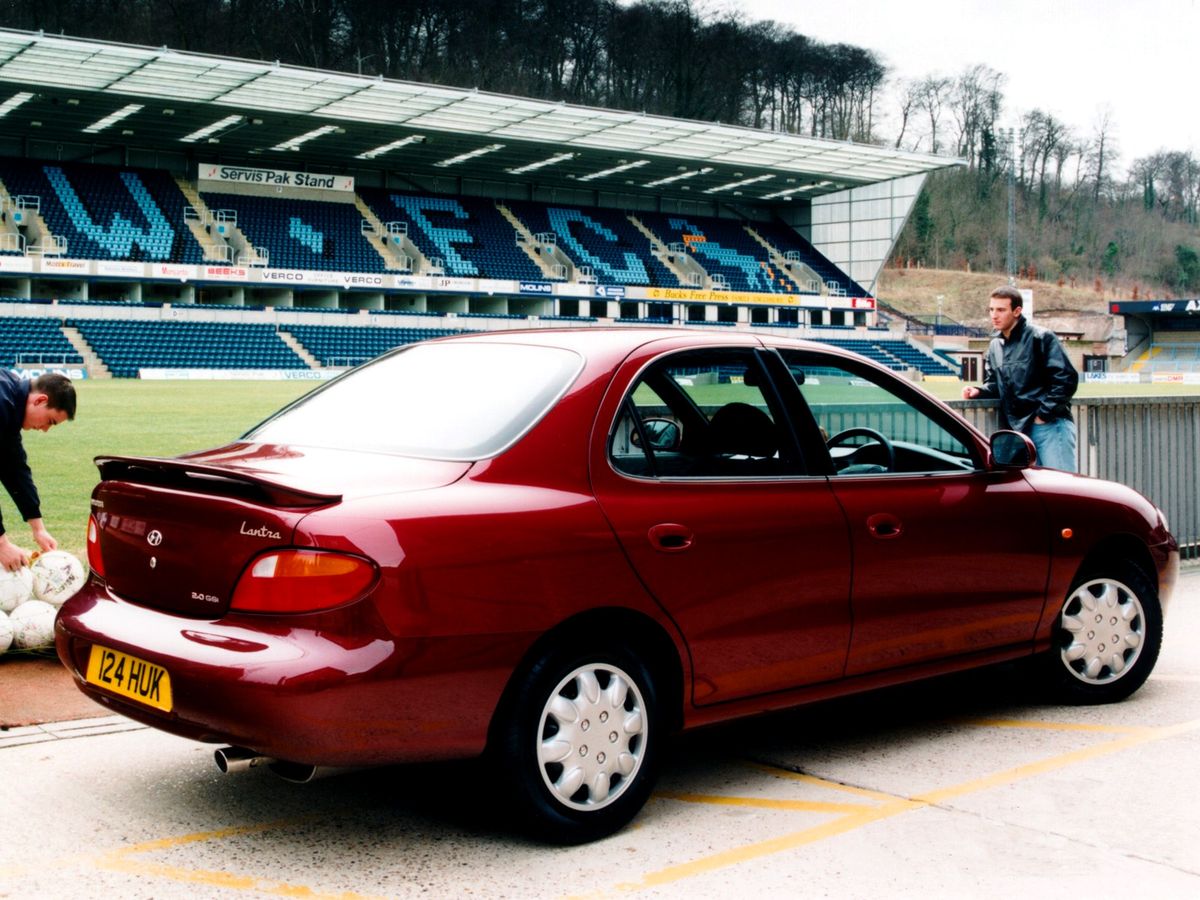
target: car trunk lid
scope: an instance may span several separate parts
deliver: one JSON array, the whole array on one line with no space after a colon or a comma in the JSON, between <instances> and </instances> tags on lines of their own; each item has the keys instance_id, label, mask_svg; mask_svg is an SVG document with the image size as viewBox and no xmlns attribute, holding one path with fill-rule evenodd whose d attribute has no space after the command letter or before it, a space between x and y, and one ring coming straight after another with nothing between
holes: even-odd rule
<instances>
[{"instance_id":1,"label":"car trunk lid","mask_svg":"<svg viewBox=\"0 0 1200 900\"><path fill-rule=\"evenodd\" d=\"M430 488L455 481L470 466L365 454L341 454L338 459L311 456L304 450L243 444L178 458L104 457L96 459L102 480L93 493L92 508L105 578L111 590L136 603L189 616L215 618L228 610L235 584L248 563L266 549L293 544L297 524L312 511L340 503L347 494L384 493ZM345 492L334 489L339 481L347 487Z\"/></svg>"}]
</instances>

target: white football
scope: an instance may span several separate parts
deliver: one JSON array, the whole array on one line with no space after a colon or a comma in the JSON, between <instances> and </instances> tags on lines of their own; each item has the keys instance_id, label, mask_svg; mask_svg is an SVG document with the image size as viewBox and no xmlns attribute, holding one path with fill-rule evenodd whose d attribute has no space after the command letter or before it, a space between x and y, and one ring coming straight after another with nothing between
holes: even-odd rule
<instances>
[{"instance_id":1,"label":"white football","mask_svg":"<svg viewBox=\"0 0 1200 900\"><path fill-rule=\"evenodd\" d=\"M54 623L57 609L49 603L37 600L29 600L16 608L9 616L13 631L13 646L18 649L36 649L48 646L53 643Z\"/></svg>"},{"instance_id":2,"label":"white football","mask_svg":"<svg viewBox=\"0 0 1200 900\"><path fill-rule=\"evenodd\" d=\"M31 571L25 566L16 571L0 570L0 612L9 613L21 604L32 598L33 577Z\"/></svg>"},{"instance_id":3,"label":"white football","mask_svg":"<svg viewBox=\"0 0 1200 900\"><path fill-rule=\"evenodd\" d=\"M7 613L0 610L0 655L8 650L13 641L13 627Z\"/></svg>"},{"instance_id":4,"label":"white football","mask_svg":"<svg viewBox=\"0 0 1200 900\"><path fill-rule=\"evenodd\" d=\"M62 550L53 550L38 555L30 567L32 575L32 589L34 598L58 607L82 588L86 578L83 565L74 555Z\"/></svg>"}]
</instances>

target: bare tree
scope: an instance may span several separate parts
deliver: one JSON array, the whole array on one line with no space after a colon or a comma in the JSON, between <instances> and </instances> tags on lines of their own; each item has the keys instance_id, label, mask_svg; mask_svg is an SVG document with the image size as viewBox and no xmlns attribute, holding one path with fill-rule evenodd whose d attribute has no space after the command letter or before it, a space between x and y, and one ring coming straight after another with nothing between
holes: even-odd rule
<instances>
[{"instance_id":1,"label":"bare tree","mask_svg":"<svg viewBox=\"0 0 1200 900\"><path fill-rule=\"evenodd\" d=\"M949 101L957 129L957 153L967 159L969 167L975 168L982 148L982 136L985 131L994 131L996 121L1003 105L1002 88L1007 76L981 64L968 67L954 82Z\"/></svg>"},{"instance_id":2,"label":"bare tree","mask_svg":"<svg viewBox=\"0 0 1200 900\"><path fill-rule=\"evenodd\" d=\"M936 75L925 76L920 83L919 98L919 107L924 111L929 126L930 152L937 153L941 148L938 133L944 107L950 98L954 82L948 77Z\"/></svg>"},{"instance_id":3,"label":"bare tree","mask_svg":"<svg viewBox=\"0 0 1200 900\"><path fill-rule=\"evenodd\" d=\"M1093 125L1093 134L1091 144L1091 153L1089 159L1093 181L1093 201L1099 202L1101 194L1111 177L1109 170L1117 156L1115 134L1116 128L1113 120L1111 108L1106 106L1099 111Z\"/></svg>"},{"instance_id":4,"label":"bare tree","mask_svg":"<svg viewBox=\"0 0 1200 900\"><path fill-rule=\"evenodd\" d=\"M919 81L915 79L907 79L900 85L899 102L899 114L900 118L899 127L893 146L896 150L900 148L904 139L910 120L919 108L921 86Z\"/></svg>"}]
</instances>

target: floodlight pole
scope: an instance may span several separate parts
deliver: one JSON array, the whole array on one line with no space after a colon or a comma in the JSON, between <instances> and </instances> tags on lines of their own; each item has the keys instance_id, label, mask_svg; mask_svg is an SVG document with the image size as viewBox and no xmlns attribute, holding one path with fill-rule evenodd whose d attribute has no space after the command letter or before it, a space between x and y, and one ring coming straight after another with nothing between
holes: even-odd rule
<instances>
[{"instance_id":1,"label":"floodlight pole","mask_svg":"<svg viewBox=\"0 0 1200 900\"><path fill-rule=\"evenodd\" d=\"M1007 207L1007 238L1006 267L1009 283L1015 286L1016 280L1016 249L1015 199L1016 185L1015 173L1016 155L1015 150L1016 130L1011 128L1007 130L1008 150Z\"/></svg>"}]
</instances>

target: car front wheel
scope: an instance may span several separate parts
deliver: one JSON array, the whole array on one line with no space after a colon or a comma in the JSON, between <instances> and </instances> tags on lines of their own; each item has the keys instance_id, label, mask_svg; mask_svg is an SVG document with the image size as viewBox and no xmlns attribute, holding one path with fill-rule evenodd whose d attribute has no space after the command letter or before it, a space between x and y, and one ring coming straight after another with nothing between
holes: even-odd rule
<instances>
[{"instance_id":1,"label":"car front wheel","mask_svg":"<svg viewBox=\"0 0 1200 900\"><path fill-rule=\"evenodd\" d=\"M501 767L499 774L507 782L527 830L539 838L560 844L575 844L600 838L619 830L643 807L653 786L659 741L654 680L645 666L630 654L615 652L566 653L551 651L534 665L521 684L499 737L498 756Z\"/></svg>"},{"instance_id":2,"label":"car front wheel","mask_svg":"<svg viewBox=\"0 0 1200 900\"><path fill-rule=\"evenodd\" d=\"M1055 628L1055 644L1046 661L1051 671L1057 698L1073 703L1107 703L1127 698L1144 683L1155 665L1161 644L1163 627L1161 606L1155 588L1139 568L1127 563L1113 563L1105 568L1086 574L1079 579L1061 605Z\"/></svg>"}]
</instances>

